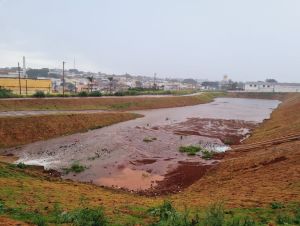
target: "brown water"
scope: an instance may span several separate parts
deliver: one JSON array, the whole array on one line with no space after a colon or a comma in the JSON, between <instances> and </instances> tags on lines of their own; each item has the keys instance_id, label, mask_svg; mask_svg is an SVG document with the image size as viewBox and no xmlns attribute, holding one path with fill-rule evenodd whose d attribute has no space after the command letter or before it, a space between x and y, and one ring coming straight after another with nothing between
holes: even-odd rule
<instances>
[{"instance_id":1,"label":"brown water","mask_svg":"<svg viewBox=\"0 0 300 226\"><path fill-rule=\"evenodd\" d=\"M62 177L70 179L94 183L100 185L126 188L132 190L144 190L155 186L165 179L165 175L170 175L180 167L187 166L191 163L193 172L197 173L196 169L206 166L217 164L219 160L203 160L200 155L190 156L178 151L180 146L189 145L200 145L212 150L223 151L229 148L221 142L230 138L237 142L248 134L250 130L269 116L273 109L277 107L280 101L270 100L227 98L218 98L212 103L193 106L175 108L139 111L135 112L145 115L145 117L117 124L107 127L91 131L38 142L13 149L8 149L6 153L13 152L21 159L17 160L26 164L36 164L61 171L76 161L88 167L84 172L77 174L70 173Z\"/></svg>"}]
</instances>

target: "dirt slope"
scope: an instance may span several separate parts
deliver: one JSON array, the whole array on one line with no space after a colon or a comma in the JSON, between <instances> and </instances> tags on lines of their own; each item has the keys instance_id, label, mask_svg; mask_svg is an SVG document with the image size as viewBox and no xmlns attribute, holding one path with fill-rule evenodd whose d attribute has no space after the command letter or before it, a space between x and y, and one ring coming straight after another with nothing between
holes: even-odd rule
<instances>
[{"instance_id":1,"label":"dirt slope","mask_svg":"<svg viewBox=\"0 0 300 226\"><path fill-rule=\"evenodd\" d=\"M183 202L190 205L206 205L210 202L215 201L223 201L230 206L260 206L275 201L289 202L294 201L300 201L300 138L296 140L272 145L268 147L260 147L249 150L232 151L227 154L221 164L187 189L183 194L177 194L172 198L178 202ZM265 121L262 126L256 129L251 137L245 141L247 144L259 142L265 140L270 140L290 134L296 134L300 135L300 94L290 95L273 113L270 120Z\"/></svg>"},{"instance_id":2,"label":"dirt slope","mask_svg":"<svg viewBox=\"0 0 300 226\"><path fill-rule=\"evenodd\" d=\"M133 119L138 117L142 117L141 115L130 113L111 113L99 113L65 114L30 116L8 117L0 117L0 147L10 147L23 144L31 143L35 141L42 140L78 132L84 132L90 129L94 129L99 128L120 122Z\"/></svg>"}]
</instances>

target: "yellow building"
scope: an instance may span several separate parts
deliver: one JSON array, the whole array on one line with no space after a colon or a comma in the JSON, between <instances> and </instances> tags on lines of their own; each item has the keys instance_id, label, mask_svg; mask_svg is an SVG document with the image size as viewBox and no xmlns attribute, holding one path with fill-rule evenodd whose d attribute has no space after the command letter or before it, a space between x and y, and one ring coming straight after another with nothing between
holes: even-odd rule
<instances>
[{"instance_id":1,"label":"yellow building","mask_svg":"<svg viewBox=\"0 0 300 226\"><path fill-rule=\"evenodd\" d=\"M19 78L0 78L0 86L1 88L5 88L10 90L14 93L16 94L20 94L20 85L21 87L21 94L24 95L29 95L33 94L37 91L42 91L45 93L51 93L52 89L52 84L50 79L31 79L21 78L19 82Z\"/></svg>"}]
</instances>

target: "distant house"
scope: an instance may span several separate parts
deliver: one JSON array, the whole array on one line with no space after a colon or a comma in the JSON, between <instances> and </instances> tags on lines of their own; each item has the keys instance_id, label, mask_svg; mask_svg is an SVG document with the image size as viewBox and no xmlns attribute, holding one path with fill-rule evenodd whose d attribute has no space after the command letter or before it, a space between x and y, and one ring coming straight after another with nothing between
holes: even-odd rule
<instances>
[{"instance_id":1,"label":"distant house","mask_svg":"<svg viewBox=\"0 0 300 226\"><path fill-rule=\"evenodd\" d=\"M300 92L300 83L280 83L262 82L246 82L245 85L244 90L248 92Z\"/></svg>"}]
</instances>

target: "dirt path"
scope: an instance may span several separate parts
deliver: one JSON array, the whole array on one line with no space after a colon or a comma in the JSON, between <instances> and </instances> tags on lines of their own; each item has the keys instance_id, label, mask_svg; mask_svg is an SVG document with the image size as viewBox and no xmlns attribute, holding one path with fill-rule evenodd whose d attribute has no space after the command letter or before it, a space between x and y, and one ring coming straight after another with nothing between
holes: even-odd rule
<instances>
[{"instance_id":1,"label":"dirt path","mask_svg":"<svg viewBox=\"0 0 300 226\"><path fill-rule=\"evenodd\" d=\"M7 117L26 116L32 116L43 115L62 114L68 114L93 113L111 112L115 112L114 111L100 110L75 110L77 111L71 110L73 111L67 110L38 110L34 111L28 110L30 111L0 111L0 117Z\"/></svg>"}]
</instances>

